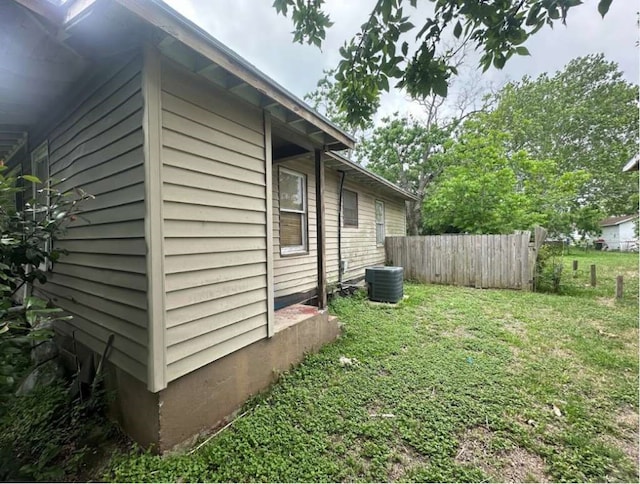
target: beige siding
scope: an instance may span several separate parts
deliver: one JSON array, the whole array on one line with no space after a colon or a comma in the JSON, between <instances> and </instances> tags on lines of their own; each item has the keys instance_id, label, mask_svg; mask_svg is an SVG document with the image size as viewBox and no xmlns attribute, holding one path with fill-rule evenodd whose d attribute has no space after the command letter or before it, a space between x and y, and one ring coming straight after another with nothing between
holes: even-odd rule
<instances>
[{"instance_id":1,"label":"beige siding","mask_svg":"<svg viewBox=\"0 0 640 484\"><path fill-rule=\"evenodd\" d=\"M274 237L274 277L276 298L311 290L317 288L316 213L314 167L313 162L306 160L296 160L283 163L275 166L273 179ZM364 268L385 263L384 247L376 247L375 232L375 199L382 200L385 204L385 235L405 235L405 223L404 200L375 195L372 188L354 183L347 179L344 188L358 193L358 228L342 227L342 258L347 261L347 269L342 280L356 279L364 276ZM280 255L279 234L279 199L277 170L280 166L305 174L307 178L309 250L307 254L286 256ZM337 172L327 170L325 174L325 202L327 273L328 284L336 283L338 279L338 212L339 176Z\"/></svg>"},{"instance_id":2,"label":"beige siding","mask_svg":"<svg viewBox=\"0 0 640 484\"><path fill-rule=\"evenodd\" d=\"M375 203L376 199L384 202L385 212L385 236L404 235L406 231L405 224L404 200L376 194L372 187L352 182L347 176L344 185L344 189L356 192L358 199L358 227L342 227L341 240L341 256L347 263L347 268L343 275L343 281L364 277L365 268L377 265L385 265L385 249L376 245ZM338 233L339 175L335 172L326 172L326 214L327 226L326 230L327 246L327 279L330 284L338 281Z\"/></svg>"},{"instance_id":3,"label":"beige siding","mask_svg":"<svg viewBox=\"0 0 640 484\"><path fill-rule=\"evenodd\" d=\"M212 361L267 336L266 201L264 130L262 113L235 102L223 93L167 62L162 65L162 159L166 310L167 378L171 381Z\"/></svg>"},{"instance_id":4,"label":"beige siding","mask_svg":"<svg viewBox=\"0 0 640 484\"><path fill-rule=\"evenodd\" d=\"M317 288L317 256L315 184L314 165L312 161L305 160L284 162L273 167L273 233L274 241L273 245L274 261L274 294L276 298L291 294L309 291ZM280 231L278 172L280 166L306 175L307 183L307 204L308 250L306 254L292 255L281 255L279 236Z\"/></svg>"},{"instance_id":5,"label":"beige siding","mask_svg":"<svg viewBox=\"0 0 640 484\"><path fill-rule=\"evenodd\" d=\"M57 189L64 190L79 186L96 197L84 205L82 217L70 224L69 230L56 247L70 250L55 266L47 284L39 289L74 318L62 324L62 330L75 331L76 339L102 354L109 334L115 335L111 360L120 367L142 381L146 381L147 349L147 312L145 262L143 138L142 128L141 57L137 56L132 60L94 69L97 75L78 92L74 92L67 110L46 136L49 143L50 175Z\"/></svg>"}]
</instances>

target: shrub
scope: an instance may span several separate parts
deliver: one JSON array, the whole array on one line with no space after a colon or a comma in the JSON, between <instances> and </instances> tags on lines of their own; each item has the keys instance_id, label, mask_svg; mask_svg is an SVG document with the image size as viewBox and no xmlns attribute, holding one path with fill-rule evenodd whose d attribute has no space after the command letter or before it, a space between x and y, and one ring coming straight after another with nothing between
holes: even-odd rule
<instances>
[{"instance_id":1,"label":"shrub","mask_svg":"<svg viewBox=\"0 0 640 484\"><path fill-rule=\"evenodd\" d=\"M24 207L16 207L13 201L16 194L25 189L16 187L17 178L10 174L5 166L0 166L0 394L3 399L14 390L19 379L28 367L28 359L25 355L32 340L51 337L51 331L35 329L39 324L59 315L60 310L48 306L46 302L34 297L26 298L22 306L16 306L15 299L19 290L36 282L43 284L47 282L47 271L65 252L54 248L54 242L65 232L67 225L78 217L82 202L92 197L79 189L62 192L49 187L49 183L28 175L20 176L24 181L42 186L37 192L46 203L41 203L36 199L29 200Z\"/></svg>"}]
</instances>

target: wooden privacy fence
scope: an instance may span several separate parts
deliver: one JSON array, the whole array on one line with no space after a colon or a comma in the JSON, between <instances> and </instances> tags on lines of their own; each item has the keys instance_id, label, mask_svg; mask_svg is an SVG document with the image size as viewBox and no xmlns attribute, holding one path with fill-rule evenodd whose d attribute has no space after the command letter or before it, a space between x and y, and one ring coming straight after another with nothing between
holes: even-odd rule
<instances>
[{"instance_id":1,"label":"wooden privacy fence","mask_svg":"<svg viewBox=\"0 0 640 484\"><path fill-rule=\"evenodd\" d=\"M387 237L385 241L386 260L389 265L404 267L404 279L427 283L436 283L484 288L502 288L532 290L535 264L537 252L546 235L546 230L538 227L535 231L535 241L530 244L531 232L527 231L497 235L454 235Z\"/></svg>"}]
</instances>

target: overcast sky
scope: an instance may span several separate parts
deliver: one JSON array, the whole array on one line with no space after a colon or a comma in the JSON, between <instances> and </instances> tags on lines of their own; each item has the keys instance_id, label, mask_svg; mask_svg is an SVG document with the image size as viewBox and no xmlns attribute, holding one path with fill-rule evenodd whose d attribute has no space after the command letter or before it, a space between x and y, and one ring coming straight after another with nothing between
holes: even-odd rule
<instances>
[{"instance_id":1,"label":"overcast sky","mask_svg":"<svg viewBox=\"0 0 640 484\"><path fill-rule=\"evenodd\" d=\"M271 0L164 0L171 6L215 37L286 88L301 98L314 88L324 69L334 68L340 59L338 48L360 28L373 4L373 0L326 0L326 9L334 24L329 30L322 51L313 46L293 44L291 32L293 27L291 21L275 13ZM517 80L526 75L535 77L544 72L554 73L575 57L602 52L608 60L617 62L629 81L637 83L640 73L639 60L637 15L640 5L639 0L614 0L604 21L597 12L597 0L586 0L584 4L571 10L566 27L559 24L553 29L546 26L526 43L532 56L512 58L501 71L492 68L482 76L483 83L499 86L507 80ZM419 115L420 108L408 102L401 93L392 93L385 96L378 117L396 111L408 111ZM413 24L420 22L416 16Z\"/></svg>"}]
</instances>

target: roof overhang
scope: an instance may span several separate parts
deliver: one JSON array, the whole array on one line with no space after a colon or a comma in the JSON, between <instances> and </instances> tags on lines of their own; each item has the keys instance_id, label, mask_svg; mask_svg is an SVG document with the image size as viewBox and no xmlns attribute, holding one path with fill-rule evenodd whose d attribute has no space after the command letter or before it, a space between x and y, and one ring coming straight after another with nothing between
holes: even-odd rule
<instances>
[{"instance_id":1,"label":"roof overhang","mask_svg":"<svg viewBox=\"0 0 640 484\"><path fill-rule=\"evenodd\" d=\"M271 113L272 117L289 126L292 130L309 139L315 146L337 151L353 148L355 139L310 107L304 102L235 53L198 26L191 22L160 0L113 0L154 27L162 34L156 43L162 53L186 67L254 105Z\"/></svg>"},{"instance_id":2,"label":"roof overhang","mask_svg":"<svg viewBox=\"0 0 640 484\"><path fill-rule=\"evenodd\" d=\"M100 50L109 42L130 45L143 39L156 45L162 54L235 96L257 108L269 112L273 121L283 126L298 143L325 150L341 150L353 148L355 139L203 30L182 16L160 0L70 0L58 5L47 0L16 0L0 4L0 10L19 15L20 19L2 15L0 38L0 68L16 66L13 85L20 86L20 78L24 74L19 66L25 55L23 45L32 45L37 35L46 39L48 52L55 46L55 58L59 65L60 82L51 79L51 62L35 70L33 91L40 97L25 95L23 104L19 105L15 102L16 86L4 97L1 90L7 82L7 75L0 83L0 125L11 125L10 130L0 131L0 159L7 157L21 141L26 130L16 130L20 126L32 126L58 97L77 81L93 56L111 55ZM35 26L23 33L22 18ZM43 57L47 49L32 49L33 55ZM9 107L12 113L29 113L29 119L9 115ZM47 99L42 100L42 93L49 93Z\"/></svg>"},{"instance_id":3,"label":"roof overhang","mask_svg":"<svg viewBox=\"0 0 640 484\"><path fill-rule=\"evenodd\" d=\"M393 198L397 198L409 201L419 201L416 196L402 189L393 183L367 169L363 166L350 160L342 155L332 152L324 152L322 158L325 168L341 173L345 174L346 180L355 182L359 184L370 188L377 193L383 194ZM314 152L306 152L275 160L273 162L280 163L296 160L314 161Z\"/></svg>"},{"instance_id":4,"label":"roof overhang","mask_svg":"<svg viewBox=\"0 0 640 484\"><path fill-rule=\"evenodd\" d=\"M632 215L617 217L612 217L605 219L600 222L600 226L604 227L608 227L615 226L631 221L633 221L638 218L638 215Z\"/></svg>"},{"instance_id":5,"label":"roof overhang","mask_svg":"<svg viewBox=\"0 0 640 484\"><path fill-rule=\"evenodd\" d=\"M364 184L396 197L411 201L418 201L418 197L402 189L393 183L367 169L361 165L350 160L341 155L330 152L326 153L325 167L345 173L348 179Z\"/></svg>"}]
</instances>

